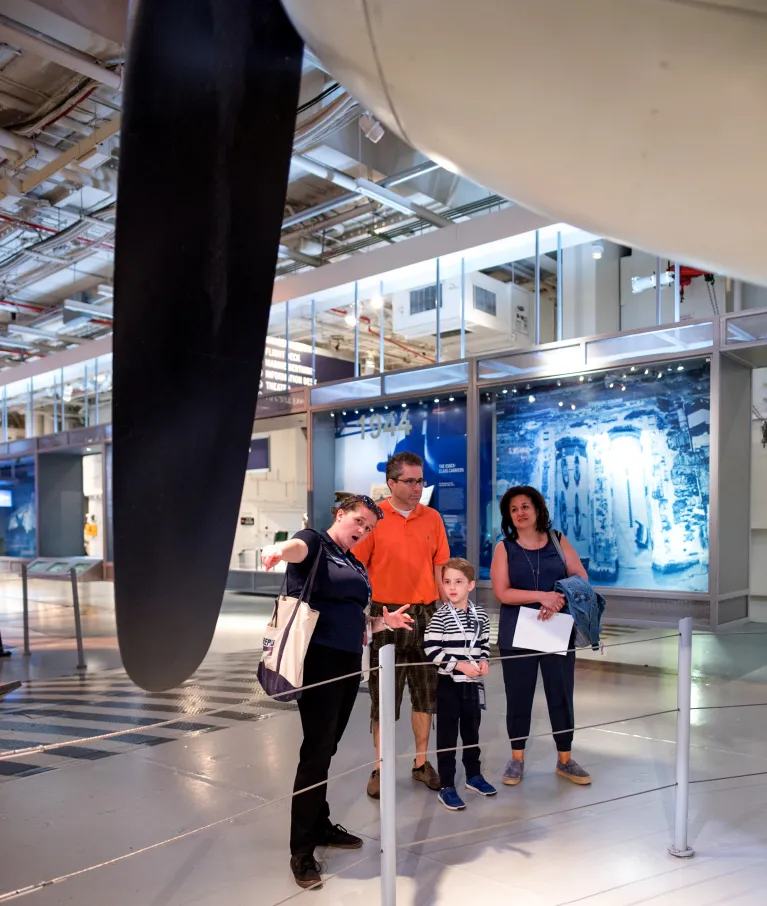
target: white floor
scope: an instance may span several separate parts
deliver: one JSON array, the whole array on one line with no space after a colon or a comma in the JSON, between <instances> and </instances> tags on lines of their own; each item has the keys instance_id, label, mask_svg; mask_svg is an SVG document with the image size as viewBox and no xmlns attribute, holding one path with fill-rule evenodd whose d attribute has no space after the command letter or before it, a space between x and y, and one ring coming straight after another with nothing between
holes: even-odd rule
<instances>
[{"instance_id":1,"label":"white floor","mask_svg":"<svg viewBox=\"0 0 767 906\"><path fill-rule=\"evenodd\" d=\"M297 712L256 699L255 658L269 603L250 597L227 597L212 651L193 681L170 695L146 695L133 687L119 668L109 586L92 587L84 615L89 671L77 678L66 587L34 586L32 661L22 659L18 581L0 583L0 630L14 657L0 662L0 684L19 678L26 683L0 702L0 903L154 906L161 904L277 904L296 899L337 906L379 903L378 805L364 795L369 768L358 770L330 784L333 819L366 839L362 852L321 852L329 877L322 891L300 892L288 869L289 799L301 735ZM525 781L488 801L467 793L467 811L448 814L429 791L410 780L408 758L401 759L398 784L398 904L420 906L461 903L622 906L633 904L762 904L767 883L767 714L767 638L761 626L749 626L753 634L695 638L693 707L753 705L694 711L692 766L691 788L690 839L696 857L680 861L667 854L674 814L675 715L641 716L675 707L676 638L621 646L581 657L575 690L579 726L601 725L578 732L574 754L595 776L592 787L574 787L554 775L554 751L550 737L530 742ZM486 776L497 781L508 756L500 669L491 673L482 735ZM367 695L361 694L332 771L337 775L371 761ZM606 641L613 643L651 638L657 631L612 630ZM540 689L533 732L545 734L549 726ZM402 721L397 730L398 752L413 750L408 725ZM29 746L76 740L76 745L32 754ZM101 740L89 738L129 728L129 734Z\"/></svg>"}]
</instances>

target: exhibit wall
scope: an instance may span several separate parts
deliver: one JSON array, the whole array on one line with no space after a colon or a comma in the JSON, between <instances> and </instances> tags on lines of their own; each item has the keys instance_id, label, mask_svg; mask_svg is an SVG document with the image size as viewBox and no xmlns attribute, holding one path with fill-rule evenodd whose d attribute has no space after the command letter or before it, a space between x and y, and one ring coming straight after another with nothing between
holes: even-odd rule
<instances>
[{"instance_id":1,"label":"exhibit wall","mask_svg":"<svg viewBox=\"0 0 767 906\"><path fill-rule=\"evenodd\" d=\"M322 502L317 515L321 520L335 492L363 493L379 499L389 495L385 475L386 463L393 454L406 451L415 453L423 458L426 485L422 501L437 509L444 521L452 556L467 556L466 393L444 393L435 397L374 404L347 410L315 413L314 477L315 499Z\"/></svg>"},{"instance_id":2,"label":"exhibit wall","mask_svg":"<svg viewBox=\"0 0 767 906\"><path fill-rule=\"evenodd\" d=\"M554 528L563 532L579 554L594 585L630 589L696 592L708 592L709 541L710 371L708 362L698 360L691 363L623 368L602 374L578 375L484 394L481 408L480 575L488 579L493 550L501 536L499 502L506 490L519 484L538 487L546 500Z\"/></svg>"},{"instance_id":3,"label":"exhibit wall","mask_svg":"<svg viewBox=\"0 0 767 906\"><path fill-rule=\"evenodd\" d=\"M302 520L307 508L307 444L305 428L297 424L292 427L269 431L264 437L268 439L269 451L267 468L249 469L245 474L242 497L231 561L231 569L259 569L257 550L275 541L275 534L282 532L289 537L302 528ZM265 465L252 458L249 465ZM305 424L306 417L300 416Z\"/></svg>"}]
</instances>

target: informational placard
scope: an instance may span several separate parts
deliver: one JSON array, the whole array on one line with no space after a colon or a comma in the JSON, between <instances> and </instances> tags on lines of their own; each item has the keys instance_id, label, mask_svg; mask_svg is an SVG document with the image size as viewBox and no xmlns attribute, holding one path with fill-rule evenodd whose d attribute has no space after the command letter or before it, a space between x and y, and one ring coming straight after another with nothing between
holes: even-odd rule
<instances>
[{"instance_id":1,"label":"informational placard","mask_svg":"<svg viewBox=\"0 0 767 906\"><path fill-rule=\"evenodd\" d=\"M369 494L378 500L384 495L386 463L393 454L405 451L416 453L424 459L424 475L427 486L423 498L441 514L445 524L452 556L466 556L467 531L466 498L466 404L465 397L440 400L418 400L335 413L335 490Z\"/></svg>"},{"instance_id":2,"label":"informational placard","mask_svg":"<svg viewBox=\"0 0 767 906\"><path fill-rule=\"evenodd\" d=\"M298 387L309 387L315 384L341 380L354 375L354 363L349 361L320 352L315 352L313 370L311 346L291 341L286 346L285 338L269 337L266 342L259 391L262 394L282 393Z\"/></svg>"}]
</instances>

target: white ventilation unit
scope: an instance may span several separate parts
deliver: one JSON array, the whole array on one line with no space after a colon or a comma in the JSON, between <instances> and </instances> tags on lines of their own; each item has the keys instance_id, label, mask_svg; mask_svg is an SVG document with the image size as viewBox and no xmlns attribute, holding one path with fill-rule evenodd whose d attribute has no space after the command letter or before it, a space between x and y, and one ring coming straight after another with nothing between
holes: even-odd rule
<instances>
[{"instance_id":1,"label":"white ventilation unit","mask_svg":"<svg viewBox=\"0 0 767 906\"><path fill-rule=\"evenodd\" d=\"M529 295L511 284L499 281L478 272L465 275L465 308L466 330L475 334L485 331L495 333L525 332L524 325L529 323ZM437 302L437 285L432 283L393 293L392 300L393 328L395 332L411 338L434 336L436 332L435 314ZM443 334L460 330L462 301L460 276L442 281L442 302L440 316L440 329Z\"/></svg>"}]
</instances>

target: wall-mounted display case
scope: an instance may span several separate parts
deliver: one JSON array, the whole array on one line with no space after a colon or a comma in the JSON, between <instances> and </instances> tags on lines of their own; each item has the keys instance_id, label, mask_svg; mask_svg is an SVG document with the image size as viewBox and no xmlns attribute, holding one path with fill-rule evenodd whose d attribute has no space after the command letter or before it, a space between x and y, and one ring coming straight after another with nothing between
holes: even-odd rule
<instances>
[{"instance_id":1,"label":"wall-mounted display case","mask_svg":"<svg viewBox=\"0 0 767 906\"><path fill-rule=\"evenodd\" d=\"M566 342L455 363L314 387L310 392L310 511L314 525L325 527L336 491L364 493L381 498L386 492L384 470L388 456L407 449L424 456L426 479L433 487L424 500L442 512L454 554L468 557L481 569L477 597L494 606L488 570L500 533L499 500L510 486L530 484L540 489L546 498L554 527L565 532L586 565L593 584L607 597L613 619L638 623L672 622L690 613L699 625L714 626L747 616L748 564L733 549L747 553L748 522L742 518L743 503L723 486L723 474L747 474L750 457L749 406L722 404L723 395L748 399L749 369L719 351L718 324L708 320L676 326ZM745 524L728 529L726 541L720 541L723 514Z\"/></svg>"}]
</instances>

